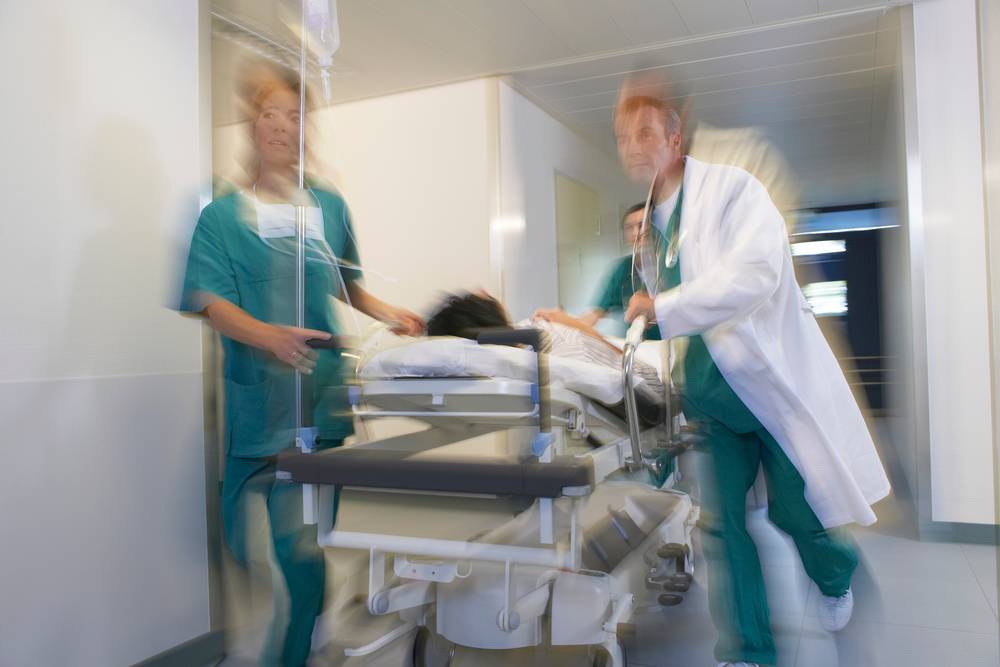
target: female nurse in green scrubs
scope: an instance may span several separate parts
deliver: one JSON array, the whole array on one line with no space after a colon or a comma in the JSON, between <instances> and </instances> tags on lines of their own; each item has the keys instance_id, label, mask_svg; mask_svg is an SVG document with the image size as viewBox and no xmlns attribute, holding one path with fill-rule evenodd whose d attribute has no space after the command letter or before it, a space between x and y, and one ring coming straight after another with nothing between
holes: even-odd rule
<instances>
[{"instance_id":1,"label":"female nurse in green scrubs","mask_svg":"<svg viewBox=\"0 0 1000 667\"><path fill-rule=\"evenodd\" d=\"M187 264L181 310L202 315L222 335L225 357L226 434L222 510L226 540L240 564L267 557L251 548L256 508L266 508L274 557L288 593L287 618L273 617L261 658L261 664L300 667L308 658L314 624L322 606L325 580L324 557L316 542L315 528L303 526L301 488L275 480L275 454L293 443L295 422L294 381L295 369L311 377L313 388L311 410L320 448L338 446L352 431L352 422L346 415L342 360L337 350L313 350L306 342L311 339L328 339L338 332L330 297L338 297L376 319L393 324L396 333L420 334L424 324L417 315L378 300L362 288L358 252L346 204L340 195L314 187L307 188L313 203L307 215L305 328L290 326L295 320L295 261L294 210L290 203L298 185L299 87L295 78L276 74L254 83L249 103L255 162L250 187L216 200L204 209L194 232Z\"/></svg>"}]
</instances>

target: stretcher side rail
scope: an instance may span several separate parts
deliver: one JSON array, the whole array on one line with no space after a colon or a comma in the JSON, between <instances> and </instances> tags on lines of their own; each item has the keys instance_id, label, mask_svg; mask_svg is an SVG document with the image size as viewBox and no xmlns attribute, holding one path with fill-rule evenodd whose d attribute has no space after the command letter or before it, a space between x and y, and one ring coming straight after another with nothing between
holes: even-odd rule
<instances>
[{"instance_id":1,"label":"stretcher side rail","mask_svg":"<svg viewBox=\"0 0 1000 667\"><path fill-rule=\"evenodd\" d=\"M278 458L278 471L295 483L451 493L466 493L544 498L556 498L565 495L579 495L581 488L591 488L595 482L594 462L586 457L557 456L547 463L535 460L517 461L502 458L462 457L413 457L404 452L347 447L305 454L293 449L282 451Z\"/></svg>"},{"instance_id":2,"label":"stretcher side rail","mask_svg":"<svg viewBox=\"0 0 1000 667\"><path fill-rule=\"evenodd\" d=\"M626 336L622 360L625 416L629 432L630 451L624 463L632 471L646 468L657 478L661 477L666 463L697 444L702 436L695 427L688 425L680 427L678 420L679 395L675 392L672 380L672 360L670 356L670 345L668 340L668 360L663 383L666 391L663 404L665 411L663 423L663 439L657 442L653 448L644 451L642 444L638 398L633 377L635 373L635 354L647 324L645 316L640 315L633 322Z\"/></svg>"}]
</instances>

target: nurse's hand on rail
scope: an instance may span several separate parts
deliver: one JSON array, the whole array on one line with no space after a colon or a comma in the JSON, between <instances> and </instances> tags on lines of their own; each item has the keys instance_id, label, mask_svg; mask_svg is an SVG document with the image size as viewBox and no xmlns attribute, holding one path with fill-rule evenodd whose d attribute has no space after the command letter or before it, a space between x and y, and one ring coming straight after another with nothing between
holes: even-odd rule
<instances>
[{"instance_id":1,"label":"nurse's hand on rail","mask_svg":"<svg viewBox=\"0 0 1000 667\"><path fill-rule=\"evenodd\" d=\"M635 293L631 298L625 313L625 322L631 322L640 315L646 316L648 322L652 324L656 322L656 316L654 304L654 299L644 292L639 291Z\"/></svg>"},{"instance_id":2,"label":"nurse's hand on rail","mask_svg":"<svg viewBox=\"0 0 1000 667\"><path fill-rule=\"evenodd\" d=\"M311 374L316 365L317 353L306 342L311 339L317 339L327 340L332 337L330 333L316 330L287 326L276 326L271 327L267 349L281 361L291 366L304 374Z\"/></svg>"}]
</instances>

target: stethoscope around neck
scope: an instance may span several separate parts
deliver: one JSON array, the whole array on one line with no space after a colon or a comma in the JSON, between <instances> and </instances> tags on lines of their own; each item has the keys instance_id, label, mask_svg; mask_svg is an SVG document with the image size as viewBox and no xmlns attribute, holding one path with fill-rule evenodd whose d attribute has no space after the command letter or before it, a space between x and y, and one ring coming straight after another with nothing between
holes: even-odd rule
<instances>
[{"instance_id":1,"label":"stethoscope around neck","mask_svg":"<svg viewBox=\"0 0 1000 667\"><path fill-rule=\"evenodd\" d=\"M659 290L660 267L659 252L650 252L649 229L651 224L652 202L659 171L657 167L650 184L644 206L640 231L633 245L632 260L632 273L633 279L637 274L646 287L647 293L654 294ZM671 231L662 265L667 269L672 269L677 265L679 258L679 230L676 225Z\"/></svg>"}]
</instances>

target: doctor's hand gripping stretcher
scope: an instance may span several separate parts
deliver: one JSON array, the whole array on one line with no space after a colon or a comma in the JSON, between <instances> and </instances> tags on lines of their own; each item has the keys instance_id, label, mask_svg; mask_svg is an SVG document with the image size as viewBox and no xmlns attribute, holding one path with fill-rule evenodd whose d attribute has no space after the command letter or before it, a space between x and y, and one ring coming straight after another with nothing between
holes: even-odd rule
<instances>
[{"instance_id":1,"label":"doctor's hand gripping stretcher","mask_svg":"<svg viewBox=\"0 0 1000 667\"><path fill-rule=\"evenodd\" d=\"M656 396L639 382L634 371L645 322L635 322L624 343L621 376L611 369L541 353L541 332L531 329L478 332L477 339L428 338L379 351L359 363L360 384L352 392L352 410L359 421L409 417L427 425L424 430L320 452L287 450L278 457L279 477L304 485L305 521L317 524L319 545L368 552L366 612L377 617L398 614L398 625L382 635L345 651L348 656L365 656L398 641L411 641L415 665L450 665L456 646L470 650L513 649L540 645L589 647L596 664L625 665L622 635L633 615L680 603L692 580L691 534L699 512L688 495L675 488L674 458L693 444L694 434L682 427L669 381L664 382L666 396ZM430 497L452 497L459 508L472 497L518 499L515 512L469 534L428 537L418 530L358 531L335 517L333 498L336 488L403 493L415 503ZM495 433L504 433L517 451L505 457L445 454L441 448Z\"/></svg>"}]
</instances>

